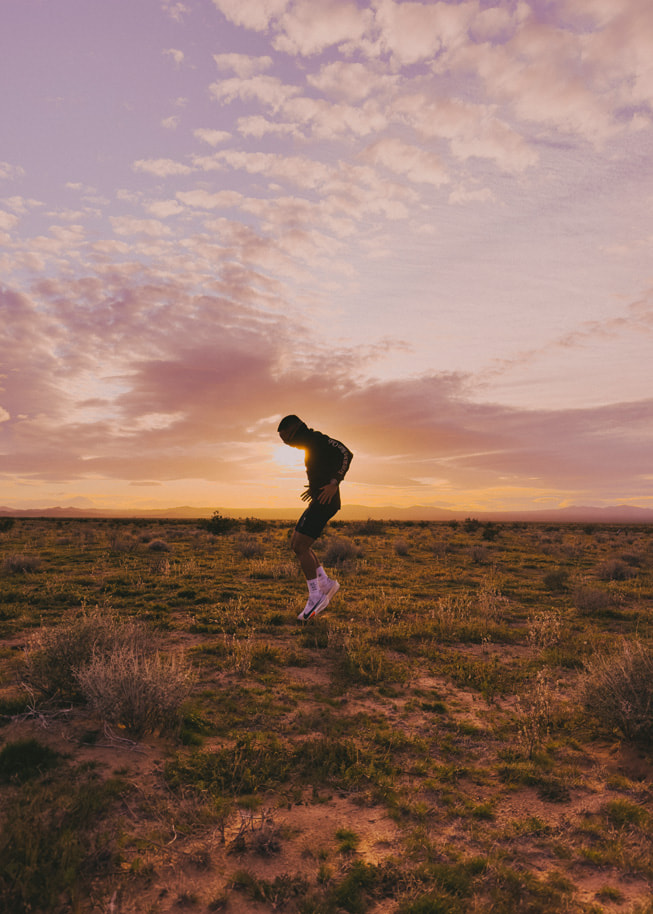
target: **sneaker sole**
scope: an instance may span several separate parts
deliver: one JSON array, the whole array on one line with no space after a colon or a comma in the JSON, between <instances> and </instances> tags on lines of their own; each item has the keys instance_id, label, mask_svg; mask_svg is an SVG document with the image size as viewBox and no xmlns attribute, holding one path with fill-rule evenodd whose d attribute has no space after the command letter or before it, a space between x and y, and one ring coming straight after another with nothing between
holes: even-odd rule
<instances>
[{"instance_id":1,"label":"sneaker sole","mask_svg":"<svg viewBox=\"0 0 653 914\"><path fill-rule=\"evenodd\" d=\"M326 594L322 594L320 599L313 608L310 613L306 614L304 610L299 614L298 619L302 621L307 621L320 613L329 603L329 599Z\"/></svg>"},{"instance_id":2,"label":"sneaker sole","mask_svg":"<svg viewBox=\"0 0 653 914\"><path fill-rule=\"evenodd\" d=\"M323 600L311 614L306 618L310 618L321 613L329 604L331 599L338 591L340 587L338 582L334 580L332 587L325 593L323 593Z\"/></svg>"}]
</instances>

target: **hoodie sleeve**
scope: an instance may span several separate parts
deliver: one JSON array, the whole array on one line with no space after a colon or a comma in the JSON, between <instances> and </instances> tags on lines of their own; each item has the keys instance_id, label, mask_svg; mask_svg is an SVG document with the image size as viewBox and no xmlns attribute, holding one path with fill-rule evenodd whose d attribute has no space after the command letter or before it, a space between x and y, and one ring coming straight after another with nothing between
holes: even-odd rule
<instances>
[{"instance_id":1,"label":"hoodie sleeve","mask_svg":"<svg viewBox=\"0 0 653 914\"><path fill-rule=\"evenodd\" d=\"M354 454L341 442L330 437L328 441L333 453L332 472L333 476L339 483L343 480L350 466Z\"/></svg>"}]
</instances>

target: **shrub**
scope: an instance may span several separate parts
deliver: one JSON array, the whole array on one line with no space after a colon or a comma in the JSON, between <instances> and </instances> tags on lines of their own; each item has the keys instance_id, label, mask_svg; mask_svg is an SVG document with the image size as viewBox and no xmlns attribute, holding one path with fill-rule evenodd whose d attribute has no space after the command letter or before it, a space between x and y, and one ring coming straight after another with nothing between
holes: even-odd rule
<instances>
[{"instance_id":1,"label":"shrub","mask_svg":"<svg viewBox=\"0 0 653 914\"><path fill-rule=\"evenodd\" d=\"M94 656L107 656L122 648L130 646L137 650L152 650L152 633L143 623L122 620L106 607L91 610L84 609L72 619L54 627L40 629L30 639L26 648L26 660L25 677L28 684L47 697L56 696L65 700L73 700L83 697L76 674L78 670L89 664Z\"/></svg>"},{"instance_id":2,"label":"shrub","mask_svg":"<svg viewBox=\"0 0 653 914\"><path fill-rule=\"evenodd\" d=\"M5 574L31 573L40 570L41 564L41 559L37 556L22 554L14 554L6 557L1 568Z\"/></svg>"},{"instance_id":3,"label":"shrub","mask_svg":"<svg viewBox=\"0 0 653 914\"><path fill-rule=\"evenodd\" d=\"M409 553L409 547L408 543L406 539L402 537L395 539L393 546L396 556L407 556Z\"/></svg>"},{"instance_id":4,"label":"shrub","mask_svg":"<svg viewBox=\"0 0 653 914\"><path fill-rule=\"evenodd\" d=\"M156 552L169 552L171 548L167 542L161 539L154 539L149 542L147 547L149 551Z\"/></svg>"},{"instance_id":5,"label":"shrub","mask_svg":"<svg viewBox=\"0 0 653 914\"><path fill-rule=\"evenodd\" d=\"M13 528L15 522L15 518L6 516L0 518L0 532L7 532Z\"/></svg>"},{"instance_id":6,"label":"shrub","mask_svg":"<svg viewBox=\"0 0 653 914\"><path fill-rule=\"evenodd\" d=\"M222 535L229 532L235 528L238 527L239 523L237 519L222 516L219 511L215 511L211 518L205 522L205 526L209 533L216 535Z\"/></svg>"},{"instance_id":7,"label":"shrub","mask_svg":"<svg viewBox=\"0 0 653 914\"><path fill-rule=\"evenodd\" d=\"M244 519L244 526L246 531L251 533L262 532L268 528L268 522L264 520L253 517L249 517Z\"/></svg>"},{"instance_id":8,"label":"shrub","mask_svg":"<svg viewBox=\"0 0 653 914\"><path fill-rule=\"evenodd\" d=\"M349 561L359 558L362 554L362 549L349 539L345 537L335 537L328 541L324 556L324 563L331 565L342 565Z\"/></svg>"},{"instance_id":9,"label":"shrub","mask_svg":"<svg viewBox=\"0 0 653 914\"><path fill-rule=\"evenodd\" d=\"M359 524L354 528L357 535L374 536L379 536L384 534L385 528L383 521L369 518L366 521Z\"/></svg>"},{"instance_id":10,"label":"shrub","mask_svg":"<svg viewBox=\"0 0 653 914\"><path fill-rule=\"evenodd\" d=\"M0 782L18 781L23 782L55 767L59 764L61 756L55 751L31 738L6 743L0 752Z\"/></svg>"},{"instance_id":11,"label":"shrub","mask_svg":"<svg viewBox=\"0 0 653 914\"><path fill-rule=\"evenodd\" d=\"M563 567L549 572L545 575L543 581L545 589L551 592L563 592L567 589L568 581L568 572Z\"/></svg>"},{"instance_id":12,"label":"shrub","mask_svg":"<svg viewBox=\"0 0 653 914\"><path fill-rule=\"evenodd\" d=\"M560 642L562 634L562 619L560 613L553 611L543 611L534 614L529 620L528 633L528 641L531 646L545 649L554 646Z\"/></svg>"},{"instance_id":13,"label":"shrub","mask_svg":"<svg viewBox=\"0 0 653 914\"><path fill-rule=\"evenodd\" d=\"M20 914L90 910L84 903L94 877L106 875L117 867L115 848L107 830L100 827L117 796L126 792L126 785L115 778L102 783L81 768L52 775L46 780L24 785L18 793L5 799L3 827L0 831L0 910L9 914Z\"/></svg>"},{"instance_id":14,"label":"shrub","mask_svg":"<svg viewBox=\"0 0 653 914\"><path fill-rule=\"evenodd\" d=\"M240 554L245 558L261 558L264 554L264 548L260 542L254 537L250 535L242 535L237 538L236 547Z\"/></svg>"},{"instance_id":15,"label":"shrub","mask_svg":"<svg viewBox=\"0 0 653 914\"><path fill-rule=\"evenodd\" d=\"M463 529L467 532L475 532L481 527L481 523L478 519L469 517L463 521Z\"/></svg>"},{"instance_id":16,"label":"shrub","mask_svg":"<svg viewBox=\"0 0 653 914\"><path fill-rule=\"evenodd\" d=\"M581 685L584 707L592 714L612 728L620 730L626 739L637 742L650 742L653 738L653 650L637 640L624 640L621 652L612 654L597 654L587 663L585 676Z\"/></svg>"},{"instance_id":17,"label":"shrub","mask_svg":"<svg viewBox=\"0 0 653 914\"><path fill-rule=\"evenodd\" d=\"M574 593L574 603L579 613L584 616L600 615L610 609L614 602L614 596L607 591L598 588L584 587L578 587Z\"/></svg>"},{"instance_id":18,"label":"shrub","mask_svg":"<svg viewBox=\"0 0 653 914\"><path fill-rule=\"evenodd\" d=\"M169 658L157 653L145 654L126 645L105 655L94 655L90 663L77 671L76 677L86 700L94 712L106 721L123 725L131 733L136 736L159 729L164 730L174 729L180 721L181 707L189 695L192 679L190 668L182 657L176 655Z\"/></svg>"},{"instance_id":19,"label":"shrub","mask_svg":"<svg viewBox=\"0 0 653 914\"><path fill-rule=\"evenodd\" d=\"M597 572L599 579L603 581L624 581L628 580L636 575L636 570L620 559L611 559L602 564L599 568Z\"/></svg>"}]
</instances>

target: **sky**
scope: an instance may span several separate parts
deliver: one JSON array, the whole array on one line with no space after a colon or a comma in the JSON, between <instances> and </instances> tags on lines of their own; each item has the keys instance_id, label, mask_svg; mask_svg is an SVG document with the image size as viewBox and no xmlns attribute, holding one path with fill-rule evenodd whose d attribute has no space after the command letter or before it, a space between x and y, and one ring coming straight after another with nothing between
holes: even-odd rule
<instances>
[{"instance_id":1,"label":"sky","mask_svg":"<svg viewBox=\"0 0 653 914\"><path fill-rule=\"evenodd\" d=\"M57 505L132 510L187 505L220 509L301 506L302 453L280 443L276 424L289 412L347 445L356 455L341 492L344 504L442 507L470 512L617 504L653 507L653 11L650 0L542 0L435 2L373 0L1 0L0 25L0 505L21 509Z\"/></svg>"}]
</instances>

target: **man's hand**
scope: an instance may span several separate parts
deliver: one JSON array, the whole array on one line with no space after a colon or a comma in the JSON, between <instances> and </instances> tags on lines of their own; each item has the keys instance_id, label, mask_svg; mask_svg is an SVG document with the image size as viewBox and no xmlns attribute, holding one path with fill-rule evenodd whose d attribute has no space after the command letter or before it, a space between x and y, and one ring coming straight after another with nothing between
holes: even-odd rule
<instances>
[{"instance_id":1,"label":"man's hand","mask_svg":"<svg viewBox=\"0 0 653 914\"><path fill-rule=\"evenodd\" d=\"M322 487L317 500L322 504L329 504L333 499L338 491L338 482L332 482Z\"/></svg>"}]
</instances>

